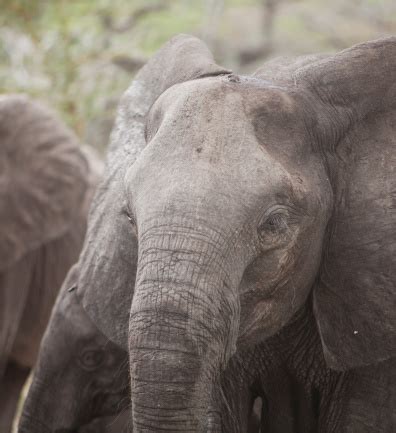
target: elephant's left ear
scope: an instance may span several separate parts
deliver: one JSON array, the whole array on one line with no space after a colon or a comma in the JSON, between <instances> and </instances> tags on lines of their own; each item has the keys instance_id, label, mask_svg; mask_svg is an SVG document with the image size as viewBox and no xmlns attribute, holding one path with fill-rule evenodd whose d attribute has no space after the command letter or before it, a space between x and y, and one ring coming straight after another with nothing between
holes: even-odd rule
<instances>
[{"instance_id":1,"label":"elephant's left ear","mask_svg":"<svg viewBox=\"0 0 396 433\"><path fill-rule=\"evenodd\" d=\"M79 148L78 140L66 126L47 108L23 95L6 95L0 97L0 272L32 250L47 242L63 235L69 228L83 200L88 186L87 177L88 163Z\"/></svg>"},{"instance_id":2,"label":"elephant's left ear","mask_svg":"<svg viewBox=\"0 0 396 433\"><path fill-rule=\"evenodd\" d=\"M318 104L318 135L322 150L328 155L329 173L334 193L334 210L328 226L328 242L325 248L320 277L314 293L315 312L327 362L333 368L343 370L384 360L396 355L396 129L396 38L388 38L359 45L299 71L298 77L307 83Z\"/></svg>"}]
</instances>

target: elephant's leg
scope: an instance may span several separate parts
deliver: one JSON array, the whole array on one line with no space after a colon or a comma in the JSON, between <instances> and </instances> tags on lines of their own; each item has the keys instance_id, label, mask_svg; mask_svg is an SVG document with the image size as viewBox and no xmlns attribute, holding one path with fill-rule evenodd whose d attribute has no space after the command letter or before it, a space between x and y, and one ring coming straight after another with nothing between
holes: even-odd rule
<instances>
[{"instance_id":1,"label":"elephant's leg","mask_svg":"<svg viewBox=\"0 0 396 433\"><path fill-rule=\"evenodd\" d=\"M31 369L21 367L14 363L8 363L0 383L0 432L5 433L11 433L13 421L22 389Z\"/></svg>"},{"instance_id":2,"label":"elephant's leg","mask_svg":"<svg viewBox=\"0 0 396 433\"><path fill-rule=\"evenodd\" d=\"M19 328L29 291L32 271L34 264L34 259L31 255L27 255L11 267L0 273L0 378L3 377L4 372L11 354Z\"/></svg>"},{"instance_id":3,"label":"elephant's leg","mask_svg":"<svg viewBox=\"0 0 396 433\"><path fill-rule=\"evenodd\" d=\"M84 236L80 232L80 228L76 226L75 231L69 230L65 235L50 242L42 246L30 254L32 263L34 263L34 270L29 281L29 291L24 306L23 312L21 316L17 334L14 339L11 357L22 365L34 366L38 355L40 342L44 333L57 295L67 272L77 258L80 245L80 239Z\"/></svg>"},{"instance_id":4,"label":"elephant's leg","mask_svg":"<svg viewBox=\"0 0 396 433\"><path fill-rule=\"evenodd\" d=\"M259 419L253 415L254 394L251 389L238 381L239 385L228 389L224 389L221 398L220 404L221 410L222 428L218 433L238 433L242 432L255 433L259 433Z\"/></svg>"},{"instance_id":5,"label":"elephant's leg","mask_svg":"<svg viewBox=\"0 0 396 433\"><path fill-rule=\"evenodd\" d=\"M260 429L261 406L256 408L256 398L259 394L259 386L254 381L255 370L253 367L251 370L244 368L244 358L235 358L230 361L226 371L223 374L220 383L216 388L216 395L214 399L217 411L220 415L221 423L221 428L209 430L211 432L218 433L259 433Z\"/></svg>"},{"instance_id":6,"label":"elephant's leg","mask_svg":"<svg viewBox=\"0 0 396 433\"><path fill-rule=\"evenodd\" d=\"M263 401L262 397L257 397L254 401L248 424L248 433L263 433L261 430L261 422L263 406Z\"/></svg>"},{"instance_id":7,"label":"elephant's leg","mask_svg":"<svg viewBox=\"0 0 396 433\"><path fill-rule=\"evenodd\" d=\"M261 415L261 431L267 433L297 433L296 426L296 414L293 408L293 388L289 377L283 369L278 369L273 372L273 377L263 383L262 387L264 394Z\"/></svg>"},{"instance_id":8,"label":"elephant's leg","mask_svg":"<svg viewBox=\"0 0 396 433\"><path fill-rule=\"evenodd\" d=\"M0 432L8 433L11 431L12 423L20 392L30 370L25 368L21 369L16 363L10 361L15 340L18 334L18 330L28 294L30 284L31 274L34 262L31 257L27 255L14 265L0 274Z\"/></svg>"}]
</instances>

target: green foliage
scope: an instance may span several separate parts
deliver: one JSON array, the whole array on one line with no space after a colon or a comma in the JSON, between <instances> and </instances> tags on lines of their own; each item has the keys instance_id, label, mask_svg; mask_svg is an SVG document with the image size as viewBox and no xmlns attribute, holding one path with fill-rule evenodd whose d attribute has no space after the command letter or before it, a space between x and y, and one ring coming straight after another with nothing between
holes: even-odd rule
<instances>
[{"instance_id":1,"label":"green foliage","mask_svg":"<svg viewBox=\"0 0 396 433\"><path fill-rule=\"evenodd\" d=\"M57 109L69 125L82 137L98 147L103 147L106 143L108 131L102 137L95 132L110 124L119 95L126 89L138 65L173 35L181 32L192 33L205 38L221 61L242 71L254 67L239 64L242 50L268 45L270 49L265 55L293 54L341 49L354 43L394 32L396 28L396 5L394 0L333 0L330 4L325 0L230 0L0 0L0 92L25 92L42 99ZM266 5L274 4L271 19L273 30L265 29ZM258 56L257 65L264 60Z\"/></svg>"},{"instance_id":2,"label":"green foliage","mask_svg":"<svg viewBox=\"0 0 396 433\"><path fill-rule=\"evenodd\" d=\"M0 8L1 12L0 21L3 26L6 23L12 23L15 25L22 27L26 26L31 26L34 21L39 17L45 5L45 2L38 0L0 0Z\"/></svg>"},{"instance_id":3,"label":"green foliage","mask_svg":"<svg viewBox=\"0 0 396 433\"><path fill-rule=\"evenodd\" d=\"M128 85L132 76L114 64L112 60L117 55L136 57L140 60L146 58L174 34L182 32L193 32L200 24L202 17L202 9L199 2L190 1L178 2L171 1L89 0L0 0L1 15L0 20L0 92L26 92L33 96L42 98L58 109L69 125L83 137L87 134L87 124L102 116L112 116L116 99ZM142 8L154 7L162 4L163 8L142 14L124 31L118 31L108 26L108 22L117 27L123 26L131 15Z\"/></svg>"}]
</instances>

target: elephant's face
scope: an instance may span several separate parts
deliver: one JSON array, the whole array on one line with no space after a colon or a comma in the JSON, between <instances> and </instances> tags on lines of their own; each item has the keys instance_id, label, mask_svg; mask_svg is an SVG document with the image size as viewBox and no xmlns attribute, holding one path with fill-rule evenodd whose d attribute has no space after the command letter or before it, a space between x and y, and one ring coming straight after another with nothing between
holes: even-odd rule
<instances>
[{"instance_id":1,"label":"elephant's face","mask_svg":"<svg viewBox=\"0 0 396 433\"><path fill-rule=\"evenodd\" d=\"M230 345L234 345L238 336L242 344L251 344L277 331L304 303L317 273L324 234L332 201L330 185L321 160L313 153L310 136L300 110L305 101L293 97L280 88L275 88L253 79L224 76L193 81L172 87L161 96L150 110L146 126L147 146L136 163L130 169L125 180L129 210L137 226L140 253L138 283L149 276L159 284L165 268L167 278L189 278L193 284L198 265L205 265L205 278L211 289L205 296L218 297L217 292L222 292L229 308L222 311L222 320L231 312L234 316ZM133 303L138 311L143 306L135 298ZM158 268L153 267L152 258L161 263Z\"/></svg>"},{"instance_id":2,"label":"elephant's face","mask_svg":"<svg viewBox=\"0 0 396 433\"><path fill-rule=\"evenodd\" d=\"M136 284L130 319L130 346L132 353L132 373L148 387L153 374L158 379L171 380L177 374L179 382L195 380L208 389L209 372L218 371L235 351L237 345L253 345L279 330L305 302L318 270L323 239L332 200L330 187L322 162L313 153L310 138L301 114L303 100L254 80L225 76L192 81L172 87L159 98L150 111L146 126L147 146L127 174L125 180L129 217L135 223L139 249ZM169 378L163 369L164 353L173 352ZM168 397L169 406L185 397L185 388ZM191 389L191 398L198 390Z\"/></svg>"},{"instance_id":3,"label":"elephant's face","mask_svg":"<svg viewBox=\"0 0 396 433\"><path fill-rule=\"evenodd\" d=\"M42 344L39 358L20 424L20 432L26 433L38 431L45 432L59 432L74 431L96 418L116 414L129 405L127 354L101 334L92 323L78 303L74 292L64 292L62 298L56 306Z\"/></svg>"}]
</instances>

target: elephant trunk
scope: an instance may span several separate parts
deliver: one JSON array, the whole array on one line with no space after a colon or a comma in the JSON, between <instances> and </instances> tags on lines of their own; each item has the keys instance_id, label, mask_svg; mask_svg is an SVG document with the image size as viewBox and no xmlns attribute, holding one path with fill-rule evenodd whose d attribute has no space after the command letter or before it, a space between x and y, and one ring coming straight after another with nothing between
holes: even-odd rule
<instances>
[{"instance_id":1,"label":"elephant trunk","mask_svg":"<svg viewBox=\"0 0 396 433\"><path fill-rule=\"evenodd\" d=\"M79 423L79 412L77 408L80 402L70 399L71 393L67 383L65 386L62 380L58 381L57 377L64 379L61 372L51 371L51 367L43 361L44 356L40 356L26 400L25 400L18 428L18 433L76 433Z\"/></svg>"},{"instance_id":2,"label":"elephant trunk","mask_svg":"<svg viewBox=\"0 0 396 433\"><path fill-rule=\"evenodd\" d=\"M33 432L48 433L53 433L53 430L52 430L39 420L35 417L32 417L25 415L21 418L19 425L18 433L29 433Z\"/></svg>"},{"instance_id":3,"label":"elephant trunk","mask_svg":"<svg viewBox=\"0 0 396 433\"><path fill-rule=\"evenodd\" d=\"M45 412L44 408L45 406L45 388L38 385L33 381L27 398L25 402L22 414L19 422L18 433L51 433L55 430L52 427L52 415ZM39 400L41 404L36 404Z\"/></svg>"},{"instance_id":4,"label":"elephant trunk","mask_svg":"<svg viewBox=\"0 0 396 433\"><path fill-rule=\"evenodd\" d=\"M166 431L173 432L207 432L212 390L217 375L233 353L239 324L239 303L236 290L236 285L232 286L232 277L224 265L224 256L199 235L186 235L186 230L183 235L171 235L166 239L160 235L147 236L150 240L140 242L139 264L130 320L130 349L133 422L133 433Z\"/></svg>"}]
</instances>

